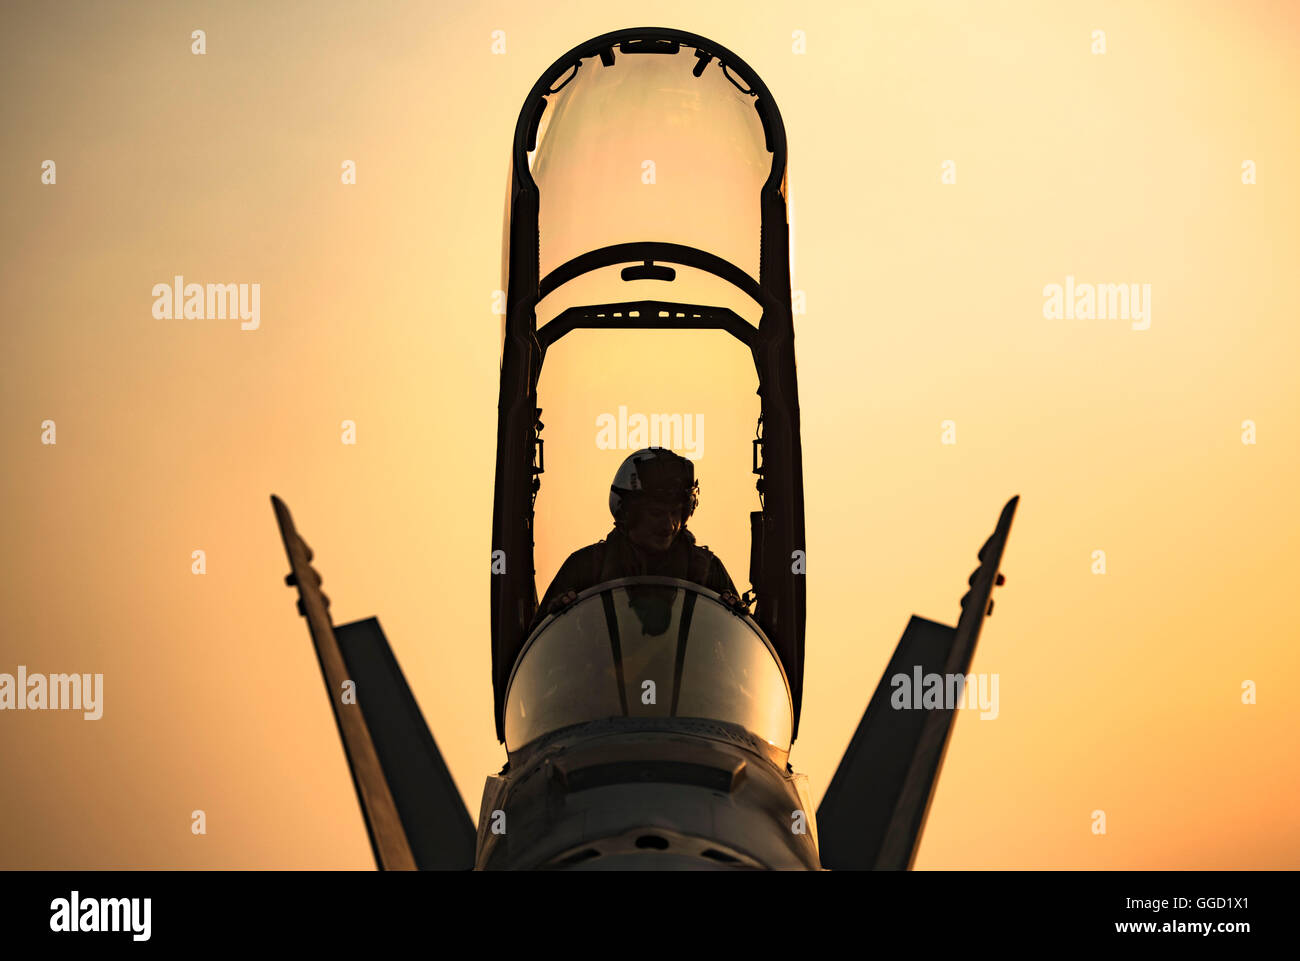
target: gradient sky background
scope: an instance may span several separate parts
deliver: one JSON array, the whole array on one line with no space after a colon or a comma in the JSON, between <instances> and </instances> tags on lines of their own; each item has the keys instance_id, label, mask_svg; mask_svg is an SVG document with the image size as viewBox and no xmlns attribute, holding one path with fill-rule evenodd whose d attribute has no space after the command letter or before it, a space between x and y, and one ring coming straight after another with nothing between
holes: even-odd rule
<instances>
[{"instance_id":1,"label":"gradient sky background","mask_svg":"<svg viewBox=\"0 0 1300 961\"><path fill-rule=\"evenodd\" d=\"M0 260L3 488L0 671L104 673L104 718L92 723L71 712L0 713L0 868L371 868L374 863L307 631L297 613L267 495L284 496L316 556L337 623L378 615L473 815L486 777L505 761L492 727L488 589L500 326L491 298L500 281L503 186L516 114L539 73L570 46L609 30L652 23L708 36L744 57L772 89L789 134L796 287L807 292L808 313L796 319L810 557L804 721L792 758L819 800L911 613L952 623L977 551L1009 495L1023 497L973 670L1000 674L1000 717L959 716L917 863L918 868L1300 868L1297 671L1299 300L1300 9L1293 3L610 3L5 4L0 12ZM743 580L748 546L736 539L725 467L753 434L748 411L739 435L709 420L696 530ZM261 329L241 332L237 320L154 320L151 288L178 273L195 282L261 283ZM1043 319L1043 287L1070 275L1082 282L1152 284L1152 321ZM609 530L602 493L624 451L599 451L603 463L538 547L539 591L565 554ZM704 399L613 390L588 409L570 386L574 424L548 418L548 469L565 445L593 456L590 410L698 410ZM689 392L696 364L751 405L742 371L660 346L645 356ZM547 376L586 371L602 344L578 340ZM190 834L191 810L207 811L207 836ZM357 421L358 444L340 444L341 420ZM942 420L956 420L958 444L940 445ZM40 444L44 419L57 421L57 446ZM192 550L207 551L207 575L191 574ZM191 54L191 30L206 30L207 54ZM41 185L43 160L57 161L57 185ZM357 161L357 185L339 183L345 159ZM1244 679L1258 683L1258 704L1240 703ZM1258 424L1258 445L1241 444L1244 419ZM1106 30L1107 53L1091 54L1092 30ZM1106 811L1108 834L1091 833L1093 810ZM492 54L492 30L506 31L506 55ZM1240 181L1246 159L1258 164L1258 184ZM957 183L941 184L943 161L956 161Z\"/></svg>"}]
</instances>

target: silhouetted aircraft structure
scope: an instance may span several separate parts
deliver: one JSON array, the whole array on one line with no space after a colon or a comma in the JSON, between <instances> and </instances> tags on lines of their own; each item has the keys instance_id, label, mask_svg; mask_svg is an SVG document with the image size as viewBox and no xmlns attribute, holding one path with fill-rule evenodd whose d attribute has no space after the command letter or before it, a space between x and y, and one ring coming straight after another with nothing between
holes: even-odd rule
<instances>
[{"instance_id":1,"label":"silhouetted aircraft structure","mask_svg":"<svg viewBox=\"0 0 1300 961\"><path fill-rule=\"evenodd\" d=\"M954 719L955 706L902 711L891 704L891 678L899 674L967 675L990 600L1018 498L1009 501L980 553L955 628L913 616L814 817L808 783L787 761L799 724L803 681L805 606L803 486L785 193L786 137L776 103L758 75L733 53L705 38L671 29L637 28L595 37L556 60L531 89L515 126L508 202L507 290L504 319L492 541L491 638L496 732L509 756L505 769L488 777L475 827L375 618L335 627L309 551L282 500L271 497L296 585L329 693L377 861L383 869L903 869L912 865ZM762 406L752 463L762 510L750 512L750 615L697 583L665 577L626 577L595 585L530 631L538 605L534 569L534 506L544 468L537 386L547 351L567 334L580 329L724 330L750 351ZM579 251L541 276L539 217L543 199L532 170L543 116L569 117L567 144L587 97L608 120L608 89L646 101L667 90L669 105L723 96L755 113L765 175L758 198L757 275L707 249L660 239L608 243ZM616 267L622 280L667 284L666 299L627 299L568 307L538 329L537 303L568 283ZM730 309L671 300L677 270L672 265L699 270L741 291L762 313L756 326Z\"/></svg>"}]
</instances>

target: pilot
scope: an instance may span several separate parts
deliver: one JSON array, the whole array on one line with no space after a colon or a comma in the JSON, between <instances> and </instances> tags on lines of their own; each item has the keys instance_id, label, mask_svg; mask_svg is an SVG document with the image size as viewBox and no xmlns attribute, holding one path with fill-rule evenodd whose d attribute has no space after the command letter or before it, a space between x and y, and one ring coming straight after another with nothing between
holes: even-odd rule
<instances>
[{"instance_id":1,"label":"pilot","mask_svg":"<svg viewBox=\"0 0 1300 961\"><path fill-rule=\"evenodd\" d=\"M725 604L742 613L747 610L721 560L706 548L696 545L694 536L684 525L697 507L699 487L691 461L665 448L652 447L639 450L624 459L610 488L609 506L616 525L604 540L576 551L563 563L542 599L533 626L548 614L558 613L573 602L580 591L609 580L638 575L667 576L692 581L717 592Z\"/></svg>"}]
</instances>

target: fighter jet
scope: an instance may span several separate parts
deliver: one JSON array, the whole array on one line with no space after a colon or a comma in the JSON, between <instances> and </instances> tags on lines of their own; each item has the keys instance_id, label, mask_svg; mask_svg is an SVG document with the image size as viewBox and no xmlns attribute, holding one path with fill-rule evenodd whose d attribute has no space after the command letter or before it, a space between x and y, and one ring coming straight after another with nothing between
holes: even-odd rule
<instances>
[{"instance_id":1,"label":"fighter jet","mask_svg":"<svg viewBox=\"0 0 1300 961\"><path fill-rule=\"evenodd\" d=\"M494 727L508 759L500 773L488 775L475 827L376 618L333 626L319 575L283 501L271 497L300 601L315 647L380 869L787 869L906 869L912 865L955 716L955 705L900 710L890 681L900 674L966 676L994 586L1018 498L1009 500L982 550L954 627L913 616L816 812L807 778L788 763L800 722L804 667L806 575L803 478L791 284L784 125L771 92L744 60L710 39L672 29L636 28L601 35L564 53L534 84L519 113L511 150L505 223L502 337L490 585ZM638 574L594 584L563 609L539 613L536 571L540 496L563 477L547 480L539 389L545 363L583 333L616 336L719 335L753 372L758 413L753 438L712 434L719 466L742 448L757 507L739 519L749 544L749 589L739 605L692 581ZM581 478L596 468L586 463L564 476Z\"/></svg>"}]
</instances>

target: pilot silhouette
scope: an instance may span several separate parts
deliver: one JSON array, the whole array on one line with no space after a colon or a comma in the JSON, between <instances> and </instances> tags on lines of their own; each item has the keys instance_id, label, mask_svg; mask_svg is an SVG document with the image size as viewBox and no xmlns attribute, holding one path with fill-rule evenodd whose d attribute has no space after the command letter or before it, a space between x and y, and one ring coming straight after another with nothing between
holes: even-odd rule
<instances>
[{"instance_id":1,"label":"pilot silhouette","mask_svg":"<svg viewBox=\"0 0 1300 961\"><path fill-rule=\"evenodd\" d=\"M747 610L721 560L706 548L696 545L694 536L685 526L698 504L699 487L691 461L665 448L650 447L639 450L624 459L610 488L609 505L616 526L603 540L572 553L561 566L540 603L530 633L547 614L555 614L572 604L580 591L609 580L638 575L666 576L692 581L719 593L723 602L739 611ZM654 629L659 618L654 612L662 607L646 596L644 604L635 604L649 634L662 632Z\"/></svg>"}]
</instances>

